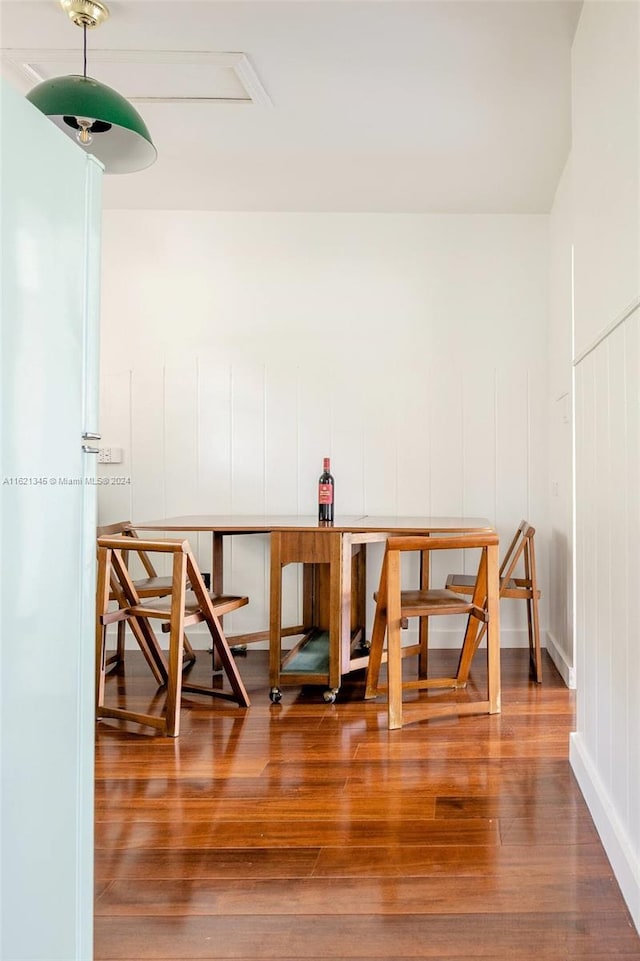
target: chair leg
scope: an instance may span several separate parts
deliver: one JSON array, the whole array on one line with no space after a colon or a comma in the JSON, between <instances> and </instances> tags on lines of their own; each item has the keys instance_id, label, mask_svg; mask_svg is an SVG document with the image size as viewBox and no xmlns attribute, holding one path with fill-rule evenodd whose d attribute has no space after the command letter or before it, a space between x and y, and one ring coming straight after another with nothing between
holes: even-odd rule
<instances>
[{"instance_id":1,"label":"chair leg","mask_svg":"<svg viewBox=\"0 0 640 961\"><path fill-rule=\"evenodd\" d=\"M166 734L171 737L178 737L180 727L180 713L183 659L184 653L184 594L187 565L187 556L183 553L175 553L173 560L172 580L174 587L172 594L168 667L167 690L165 714L166 720Z\"/></svg>"},{"instance_id":2,"label":"chair leg","mask_svg":"<svg viewBox=\"0 0 640 961\"><path fill-rule=\"evenodd\" d=\"M111 552L99 547L97 554L98 568L97 566L95 620L95 694L96 710L103 703L106 665L106 627L103 623L103 617L107 613L109 604L109 589L111 574Z\"/></svg>"},{"instance_id":3,"label":"chair leg","mask_svg":"<svg viewBox=\"0 0 640 961\"><path fill-rule=\"evenodd\" d=\"M534 678L537 683L542 683L542 665L540 641L538 596L535 549L533 533L527 539L527 548L525 552L525 575L528 579L531 591L531 598L527 600L527 609L529 634L530 664Z\"/></svg>"},{"instance_id":4,"label":"chair leg","mask_svg":"<svg viewBox=\"0 0 640 961\"><path fill-rule=\"evenodd\" d=\"M402 661L401 636L399 624L389 619L387 635L387 662L388 684L388 730L402 729L403 724L403 712Z\"/></svg>"},{"instance_id":5,"label":"chair leg","mask_svg":"<svg viewBox=\"0 0 640 961\"><path fill-rule=\"evenodd\" d=\"M467 626L459 660L456 676L456 687L465 687L468 682L472 661L484 636L487 631L487 625L480 622L474 617L471 614L468 619Z\"/></svg>"},{"instance_id":6,"label":"chair leg","mask_svg":"<svg viewBox=\"0 0 640 961\"><path fill-rule=\"evenodd\" d=\"M399 552L390 552L387 559L387 595L386 599L387 621L387 662L388 684L388 726L389 730L401 729L403 724L403 714L402 697L403 693L402 680L401 613L400 584L400 557Z\"/></svg>"},{"instance_id":7,"label":"chair leg","mask_svg":"<svg viewBox=\"0 0 640 961\"><path fill-rule=\"evenodd\" d=\"M542 682L542 662L539 623L539 617L537 591L533 591L531 599L527 601L527 607L532 606L529 613L529 648L531 669L535 680L538 684Z\"/></svg>"},{"instance_id":8,"label":"chair leg","mask_svg":"<svg viewBox=\"0 0 640 961\"><path fill-rule=\"evenodd\" d=\"M499 608L496 604L495 616L490 617L487 633L487 690L490 714L500 713L501 707L500 655Z\"/></svg>"},{"instance_id":9,"label":"chair leg","mask_svg":"<svg viewBox=\"0 0 640 961\"><path fill-rule=\"evenodd\" d=\"M130 617L129 622L134 636L152 672L157 683L162 686L167 682L168 674L168 669L164 654L159 644L154 631L146 618L138 617Z\"/></svg>"},{"instance_id":10,"label":"chair leg","mask_svg":"<svg viewBox=\"0 0 640 961\"><path fill-rule=\"evenodd\" d=\"M487 629L487 624L482 622L471 614L468 619L456 676L458 687L465 687L468 681L472 661L480 643ZM485 548L482 553L472 599L479 607L485 604L489 592L488 581L489 549ZM496 554L492 549L491 557L492 574L495 574ZM497 595L491 600L497 603Z\"/></svg>"},{"instance_id":11,"label":"chair leg","mask_svg":"<svg viewBox=\"0 0 640 961\"><path fill-rule=\"evenodd\" d=\"M384 642L388 622L386 602L388 575L386 558L383 562L372 631L366 676L365 699L375 698L378 690L379 675L383 652Z\"/></svg>"},{"instance_id":12,"label":"chair leg","mask_svg":"<svg viewBox=\"0 0 640 961\"><path fill-rule=\"evenodd\" d=\"M126 626L124 621L120 621L117 625L116 653L108 662L112 664L114 670L124 666L125 648Z\"/></svg>"},{"instance_id":13,"label":"chair leg","mask_svg":"<svg viewBox=\"0 0 640 961\"><path fill-rule=\"evenodd\" d=\"M234 694L236 703L241 707L250 707L250 700L227 641L218 618L214 615L213 622L208 624L213 638L213 649L218 655L223 671L226 675Z\"/></svg>"},{"instance_id":14,"label":"chair leg","mask_svg":"<svg viewBox=\"0 0 640 961\"><path fill-rule=\"evenodd\" d=\"M96 627L95 644L96 648L95 661L95 696L96 714L98 714L100 708L104 702L105 677L106 669L106 628L100 623L100 616L98 613Z\"/></svg>"},{"instance_id":15,"label":"chair leg","mask_svg":"<svg viewBox=\"0 0 640 961\"><path fill-rule=\"evenodd\" d=\"M380 601L376 607L369 652L369 658L367 667L364 699L375 698L377 694L380 668L382 660L384 641L386 630L386 613Z\"/></svg>"},{"instance_id":16,"label":"chair leg","mask_svg":"<svg viewBox=\"0 0 640 961\"><path fill-rule=\"evenodd\" d=\"M186 634L183 634L183 647L184 653L183 662L183 666L188 666L196 661L196 655L194 650Z\"/></svg>"}]
</instances>

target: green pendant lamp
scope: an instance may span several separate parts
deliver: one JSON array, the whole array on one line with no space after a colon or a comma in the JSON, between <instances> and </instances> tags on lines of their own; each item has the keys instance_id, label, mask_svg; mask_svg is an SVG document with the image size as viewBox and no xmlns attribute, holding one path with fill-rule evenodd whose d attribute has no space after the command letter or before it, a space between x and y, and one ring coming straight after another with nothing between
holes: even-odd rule
<instances>
[{"instance_id":1,"label":"green pendant lamp","mask_svg":"<svg viewBox=\"0 0 640 961\"><path fill-rule=\"evenodd\" d=\"M53 78L40 83L27 94L27 99L52 120L59 128L102 162L106 173L131 173L148 167L156 160L157 152L144 121L132 105L113 88L100 83L86 74L86 31L104 22L109 16L108 8L97 0L61 0L62 7L76 24L83 27L84 39L84 74Z\"/></svg>"}]
</instances>

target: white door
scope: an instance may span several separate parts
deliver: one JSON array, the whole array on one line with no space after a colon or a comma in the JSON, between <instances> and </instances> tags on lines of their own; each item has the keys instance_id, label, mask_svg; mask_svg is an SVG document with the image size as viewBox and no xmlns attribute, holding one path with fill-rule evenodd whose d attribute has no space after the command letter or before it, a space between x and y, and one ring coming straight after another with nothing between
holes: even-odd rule
<instances>
[{"instance_id":1,"label":"white door","mask_svg":"<svg viewBox=\"0 0 640 961\"><path fill-rule=\"evenodd\" d=\"M97 430L98 270L102 168L3 81L1 105L2 269L1 549L0 728L2 767L1 860L2 874L2 957L8 961L88 961L92 956L93 848L93 629L96 493L96 455L82 449L98 444L82 437Z\"/></svg>"}]
</instances>

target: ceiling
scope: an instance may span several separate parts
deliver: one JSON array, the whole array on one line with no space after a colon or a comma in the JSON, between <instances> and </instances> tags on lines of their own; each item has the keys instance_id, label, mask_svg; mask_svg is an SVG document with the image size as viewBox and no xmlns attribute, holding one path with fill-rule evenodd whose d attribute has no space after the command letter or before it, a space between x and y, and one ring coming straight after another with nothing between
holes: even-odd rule
<instances>
[{"instance_id":1,"label":"ceiling","mask_svg":"<svg viewBox=\"0 0 640 961\"><path fill-rule=\"evenodd\" d=\"M88 73L133 100L146 122L158 150L158 161L142 173L105 177L106 208L210 209L224 210L547 213L570 146L570 49L581 7L577 0L497 0L265 0L217 2L202 0L107 0L112 17L101 27L88 33ZM41 77L82 72L82 33L63 13L56 0L0 0L2 73L24 93Z\"/></svg>"}]
</instances>

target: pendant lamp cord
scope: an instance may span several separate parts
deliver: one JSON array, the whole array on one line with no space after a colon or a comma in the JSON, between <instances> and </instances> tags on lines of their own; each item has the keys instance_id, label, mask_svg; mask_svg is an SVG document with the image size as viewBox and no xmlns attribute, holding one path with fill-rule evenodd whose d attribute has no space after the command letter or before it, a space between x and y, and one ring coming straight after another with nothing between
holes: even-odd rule
<instances>
[{"instance_id":1,"label":"pendant lamp cord","mask_svg":"<svg viewBox=\"0 0 640 961\"><path fill-rule=\"evenodd\" d=\"M85 80L87 76L87 26L85 22L83 25L83 73Z\"/></svg>"}]
</instances>

